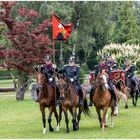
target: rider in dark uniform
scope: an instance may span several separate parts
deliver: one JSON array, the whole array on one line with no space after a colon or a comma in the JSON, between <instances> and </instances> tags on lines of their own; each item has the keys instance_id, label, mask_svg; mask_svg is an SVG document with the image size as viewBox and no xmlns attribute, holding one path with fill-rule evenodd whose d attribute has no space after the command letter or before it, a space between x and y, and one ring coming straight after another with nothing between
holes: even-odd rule
<instances>
[{"instance_id":1,"label":"rider in dark uniform","mask_svg":"<svg viewBox=\"0 0 140 140\"><path fill-rule=\"evenodd\" d=\"M65 74L65 75L70 81L71 82L74 84L79 94L79 104L82 105L83 105L83 92L79 81L80 71L80 67L75 64L75 60L74 56L70 56L69 60L69 64L65 66L63 67L65 68L63 68L57 72L61 74L63 74L61 73Z\"/></svg>"},{"instance_id":2,"label":"rider in dark uniform","mask_svg":"<svg viewBox=\"0 0 140 140\"><path fill-rule=\"evenodd\" d=\"M45 64L42 66L41 67L42 71L45 75L48 80L49 84L54 88L55 84L54 77L54 72L57 71L56 65L52 64L52 63L51 59L49 55L47 55L44 60L45 60ZM61 103L60 98L60 94L57 83L56 84L56 105L57 105ZM39 100L39 96L38 95L37 102Z\"/></svg>"},{"instance_id":3,"label":"rider in dark uniform","mask_svg":"<svg viewBox=\"0 0 140 140\"><path fill-rule=\"evenodd\" d=\"M138 90L138 86L137 81L136 81L134 76L135 66L131 64L132 63L128 60L127 59L124 63L123 69L125 70L126 74L126 75L130 80L133 86L134 88L135 86L135 90Z\"/></svg>"}]
</instances>

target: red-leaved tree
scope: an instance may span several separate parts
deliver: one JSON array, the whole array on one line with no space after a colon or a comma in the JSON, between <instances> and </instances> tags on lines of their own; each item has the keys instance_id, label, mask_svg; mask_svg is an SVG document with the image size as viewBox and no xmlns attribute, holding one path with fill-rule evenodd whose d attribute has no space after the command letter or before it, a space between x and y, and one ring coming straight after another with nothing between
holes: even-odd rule
<instances>
[{"instance_id":1,"label":"red-leaved tree","mask_svg":"<svg viewBox=\"0 0 140 140\"><path fill-rule=\"evenodd\" d=\"M24 7L20 7L18 10L18 15L21 19L25 19L24 20L18 21L14 20L11 15L12 7L17 3L13 2L2 2L1 1L0 20L7 25L8 30L9 31L4 34L11 42L11 47L4 46L0 45L3 49L1 52L2 56L4 54L5 63L4 66L5 66L9 69L14 69L17 71L18 75L18 79L16 93L16 99L18 100L22 100L24 99L24 95L27 85L29 79L29 75L34 73L34 66L38 65L42 63L43 63L43 59L47 53L52 54L52 50L50 46L52 46L52 43L49 38L47 34L47 27L51 25L48 19L45 20L36 27L33 26L36 20L39 16L38 12L32 9L28 9Z\"/></svg>"}]
</instances>

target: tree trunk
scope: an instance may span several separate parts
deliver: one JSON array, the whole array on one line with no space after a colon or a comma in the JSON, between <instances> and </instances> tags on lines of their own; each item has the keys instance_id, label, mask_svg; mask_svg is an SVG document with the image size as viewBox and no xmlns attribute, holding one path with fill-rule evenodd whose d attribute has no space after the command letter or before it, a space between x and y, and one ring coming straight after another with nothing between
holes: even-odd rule
<instances>
[{"instance_id":1,"label":"tree trunk","mask_svg":"<svg viewBox=\"0 0 140 140\"><path fill-rule=\"evenodd\" d=\"M12 72L10 73L13 80L14 88L16 91L17 87L16 78Z\"/></svg>"},{"instance_id":2,"label":"tree trunk","mask_svg":"<svg viewBox=\"0 0 140 140\"><path fill-rule=\"evenodd\" d=\"M31 84L32 80L28 78L27 74L21 73L20 74L18 80L18 86L16 90L16 100L21 101L25 100L24 99L25 92L30 84Z\"/></svg>"}]
</instances>

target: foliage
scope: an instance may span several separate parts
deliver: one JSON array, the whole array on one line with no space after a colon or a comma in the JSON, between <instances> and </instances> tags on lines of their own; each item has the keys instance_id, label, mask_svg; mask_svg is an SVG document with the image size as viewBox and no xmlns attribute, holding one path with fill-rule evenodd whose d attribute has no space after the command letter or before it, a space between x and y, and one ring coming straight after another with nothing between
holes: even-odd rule
<instances>
[{"instance_id":1,"label":"foliage","mask_svg":"<svg viewBox=\"0 0 140 140\"><path fill-rule=\"evenodd\" d=\"M51 42L46 34L46 30L49 24L49 20L45 20L35 28L32 27L33 22L34 22L38 15L38 14L35 10L31 9L27 9L23 7L20 7L19 11L18 9L18 16L22 19L19 21L17 21L13 19L12 18L10 15L11 10L14 3L10 2L3 2L3 3L2 7L4 11L1 12L1 19L7 26L9 30L6 34L7 38L12 42L12 44L11 48L9 48L5 47L5 54L4 52L6 59L6 64L9 68L13 68L17 70L18 71L23 71L26 73L33 72L33 66L34 66L42 62L43 61L43 57L47 54L45 53L49 53L50 49L47 47L51 45ZM25 20L23 20L22 17L25 18L27 19Z\"/></svg>"},{"instance_id":2,"label":"foliage","mask_svg":"<svg viewBox=\"0 0 140 140\"><path fill-rule=\"evenodd\" d=\"M119 4L117 8L116 21L112 24L112 28L110 28L110 40L111 38L112 42L119 43L125 43L134 44L138 44L140 43L140 39L139 34L140 29L138 25L138 18L136 14L136 11L135 2L119 2Z\"/></svg>"},{"instance_id":3,"label":"foliage","mask_svg":"<svg viewBox=\"0 0 140 140\"><path fill-rule=\"evenodd\" d=\"M130 60L131 60L131 62L135 64L136 63L140 61L140 47L139 45L135 45L121 44L111 44L104 46L104 47L100 52L99 50L98 55L102 54L104 53L108 55L112 55L113 58L116 59L119 65L120 67L126 58Z\"/></svg>"},{"instance_id":4,"label":"foliage","mask_svg":"<svg viewBox=\"0 0 140 140\"><path fill-rule=\"evenodd\" d=\"M80 83L82 84L84 81L84 71L81 67L80 69Z\"/></svg>"},{"instance_id":5,"label":"foliage","mask_svg":"<svg viewBox=\"0 0 140 140\"><path fill-rule=\"evenodd\" d=\"M10 70L4 69L6 70L0 70L0 79L11 79L11 73L15 74L15 71L14 70Z\"/></svg>"}]
</instances>

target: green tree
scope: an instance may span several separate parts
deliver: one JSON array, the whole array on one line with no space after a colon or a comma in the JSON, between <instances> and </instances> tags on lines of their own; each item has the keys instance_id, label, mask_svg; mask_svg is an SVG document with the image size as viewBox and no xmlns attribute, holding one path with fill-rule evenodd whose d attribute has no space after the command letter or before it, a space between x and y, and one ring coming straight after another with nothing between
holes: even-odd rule
<instances>
[{"instance_id":1,"label":"green tree","mask_svg":"<svg viewBox=\"0 0 140 140\"><path fill-rule=\"evenodd\" d=\"M116 20L112 25L112 27L110 31L110 38L112 42L119 43L121 43L136 44L140 43L139 32L138 21L138 17L136 15L136 11L135 2L118 2L117 12L116 15L117 13L116 17L117 16Z\"/></svg>"}]
</instances>

